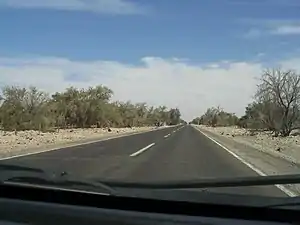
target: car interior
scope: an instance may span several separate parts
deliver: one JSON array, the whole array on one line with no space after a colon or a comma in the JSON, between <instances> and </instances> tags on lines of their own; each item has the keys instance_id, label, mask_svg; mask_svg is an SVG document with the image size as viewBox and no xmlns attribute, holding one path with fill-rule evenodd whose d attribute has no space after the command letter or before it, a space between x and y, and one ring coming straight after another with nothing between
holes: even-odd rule
<instances>
[{"instance_id":1,"label":"car interior","mask_svg":"<svg viewBox=\"0 0 300 225\"><path fill-rule=\"evenodd\" d=\"M128 191L126 196L110 195L109 194L59 188L52 188L39 186L33 187L24 185L8 184L0 184L0 224L70 224L74 225L85 224L110 224L114 225L121 224L132 224L136 225L141 224L188 224L294 224L300 221L299 207L295 204L298 207L276 207L276 202L274 199L274 207L266 207L261 198L250 196L234 196L205 194L201 194L201 198L192 200L187 194L182 195L172 192L173 198L168 198L168 191L150 193L149 197L135 190ZM291 203L299 201L297 198L291 198ZM192 194L189 196L196 196Z\"/></svg>"}]
</instances>

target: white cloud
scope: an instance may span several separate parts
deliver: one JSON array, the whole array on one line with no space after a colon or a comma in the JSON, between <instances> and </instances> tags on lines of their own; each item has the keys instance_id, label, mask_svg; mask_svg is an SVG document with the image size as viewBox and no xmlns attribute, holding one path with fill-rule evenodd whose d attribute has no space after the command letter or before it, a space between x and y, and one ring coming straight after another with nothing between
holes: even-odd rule
<instances>
[{"instance_id":1,"label":"white cloud","mask_svg":"<svg viewBox=\"0 0 300 225\"><path fill-rule=\"evenodd\" d=\"M260 58L266 55L265 53L261 52L257 54L257 57Z\"/></svg>"},{"instance_id":2,"label":"white cloud","mask_svg":"<svg viewBox=\"0 0 300 225\"><path fill-rule=\"evenodd\" d=\"M269 32L272 34L279 35L300 35L300 25L282 25L284 26L279 26Z\"/></svg>"},{"instance_id":3,"label":"white cloud","mask_svg":"<svg viewBox=\"0 0 300 225\"><path fill-rule=\"evenodd\" d=\"M285 60L281 62L280 61L280 66L287 69L292 69L298 71L300 71L300 58L295 58L291 59Z\"/></svg>"},{"instance_id":4,"label":"white cloud","mask_svg":"<svg viewBox=\"0 0 300 225\"><path fill-rule=\"evenodd\" d=\"M227 3L237 5L254 6L258 6L258 7L262 6L277 7L299 7L300 5L299 1L297 0L227 0Z\"/></svg>"},{"instance_id":5,"label":"white cloud","mask_svg":"<svg viewBox=\"0 0 300 225\"><path fill-rule=\"evenodd\" d=\"M244 37L247 38L251 39L253 38L257 38L261 36L262 35L262 31L258 29L254 28L252 28L244 34Z\"/></svg>"},{"instance_id":6,"label":"white cloud","mask_svg":"<svg viewBox=\"0 0 300 225\"><path fill-rule=\"evenodd\" d=\"M267 35L300 35L300 20L298 19L242 19L244 20L240 20L240 22L248 24L252 26L252 28L244 34L245 39L246 38L256 38Z\"/></svg>"},{"instance_id":7,"label":"white cloud","mask_svg":"<svg viewBox=\"0 0 300 225\"><path fill-rule=\"evenodd\" d=\"M209 68L219 68L220 66L220 65L216 63L213 63L206 66Z\"/></svg>"},{"instance_id":8,"label":"white cloud","mask_svg":"<svg viewBox=\"0 0 300 225\"><path fill-rule=\"evenodd\" d=\"M7 7L20 8L24 8L43 9L45 8L57 10L80 11L87 11L99 13L120 14L142 14L146 13L147 9L139 5L128 0L0 0L0 6Z\"/></svg>"},{"instance_id":9,"label":"white cloud","mask_svg":"<svg viewBox=\"0 0 300 225\"><path fill-rule=\"evenodd\" d=\"M236 62L229 62L225 65L213 62L206 65L219 65L219 67L213 66L209 67L205 65L203 66L191 65L185 60L181 61L178 59L166 59L154 57L146 57L141 59L142 65L134 65L124 64L113 61L73 61L63 58L43 57L45 58L10 58L0 57L0 85L16 85L26 86L33 85L50 92L60 91L71 85L78 87L83 87L94 86L98 84L106 85L115 91L114 99L123 100L131 100L135 102L145 101L149 104L159 105L163 104L169 107L180 107L184 118L188 120L203 113L208 107L220 105L226 110L236 113L240 115L244 113L245 106L252 100L252 96L255 90L257 80L253 78L258 78L263 68L260 63Z\"/></svg>"}]
</instances>

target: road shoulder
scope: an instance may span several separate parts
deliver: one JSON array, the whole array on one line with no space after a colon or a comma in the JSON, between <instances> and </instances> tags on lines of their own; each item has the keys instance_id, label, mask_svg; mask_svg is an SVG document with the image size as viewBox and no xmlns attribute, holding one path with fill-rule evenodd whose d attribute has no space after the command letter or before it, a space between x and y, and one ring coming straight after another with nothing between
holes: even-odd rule
<instances>
[{"instance_id":1,"label":"road shoulder","mask_svg":"<svg viewBox=\"0 0 300 225\"><path fill-rule=\"evenodd\" d=\"M213 140L229 150L236 155L242 160L253 167L252 169L257 170L256 172L260 173L260 170L262 174L269 175L273 175L294 174L298 174L300 169L299 165L293 163L286 160L266 153L258 150L256 148L240 143L221 135L213 133L209 131L200 128L200 127L193 125L193 127L201 133L207 136ZM284 185L288 190L298 195L300 194L300 185Z\"/></svg>"}]
</instances>

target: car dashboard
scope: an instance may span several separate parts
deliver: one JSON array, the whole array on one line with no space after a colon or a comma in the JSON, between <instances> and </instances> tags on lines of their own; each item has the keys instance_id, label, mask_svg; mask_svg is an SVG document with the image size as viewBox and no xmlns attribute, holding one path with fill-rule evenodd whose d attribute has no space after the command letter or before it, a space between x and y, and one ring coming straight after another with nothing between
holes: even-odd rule
<instances>
[{"instance_id":1,"label":"car dashboard","mask_svg":"<svg viewBox=\"0 0 300 225\"><path fill-rule=\"evenodd\" d=\"M294 224L300 221L299 210L271 209L256 207L234 206L226 204L219 204L195 203L180 201L173 201L145 198L114 196L98 193L99 194L66 190L35 188L12 186L0 186L0 224L7 225L17 224L21 225L30 224L36 224L47 225L53 224L58 225L62 224L83 225L105 224L106 225L147 225L160 224L164 225L203 224L243 224L247 225L256 224Z\"/></svg>"},{"instance_id":2,"label":"car dashboard","mask_svg":"<svg viewBox=\"0 0 300 225\"><path fill-rule=\"evenodd\" d=\"M172 224L177 225L210 225L239 224L250 225L259 224L263 225L280 224L288 224L286 223L269 222L253 220L255 221L248 220L221 218L194 216L176 215L152 213L128 211L107 209L87 207L70 206L66 205L34 202L15 200L0 199L1 211L1 216L0 225L8 225L17 224L22 225L39 224L43 225L50 224L61 224L84 225L88 224L91 225L97 224L116 225L151 225L155 224L170 225Z\"/></svg>"}]
</instances>

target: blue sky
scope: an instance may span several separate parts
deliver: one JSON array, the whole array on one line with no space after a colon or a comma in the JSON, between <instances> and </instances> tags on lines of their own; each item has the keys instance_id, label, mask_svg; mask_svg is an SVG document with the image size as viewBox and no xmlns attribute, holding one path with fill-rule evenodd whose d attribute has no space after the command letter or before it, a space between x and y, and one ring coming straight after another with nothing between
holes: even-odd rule
<instances>
[{"instance_id":1,"label":"blue sky","mask_svg":"<svg viewBox=\"0 0 300 225\"><path fill-rule=\"evenodd\" d=\"M227 64L229 62L262 67L266 65L272 65L285 63L291 65L286 61L298 58L300 51L300 2L296 0L181 0L174 1L167 0L45 0L0 0L0 68L8 74L15 74L11 80L0 74L0 83L24 83L18 78L26 76L18 68L24 67L24 62L32 62L25 65L35 72L37 68L49 74L54 71L61 71L62 81L66 82L64 86L70 85L70 78L76 78L78 86L87 85L87 80L93 81L96 75L86 74L98 74L97 81L102 82L100 78L110 76L119 77L120 66L125 73L130 69L152 69L159 72L172 71L180 67L187 78L190 71L199 70L199 74L207 67L214 69L219 68L218 72L225 72L239 64ZM148 102L156 104L180 105L175 99L169 99L164 102L150 97L145 97ZM71 74L66 69L68 63L78 66L81 73ZM220 104L224 101L218 97L219 92L211 102L207 100L207 104ZM186 112L190 116L204 110L196 107L193 112ZM246 104L249 98L250 89L242 102ZM231 110L240 112L244 108L243 104L239 110L229 106ZM190 97L204 95L195 91ZM183 96L190 88L187 86ZM124 95L131 100L131 95ZM119 97L124 96L123 92L118 95ZM225 62L225 66L220 62ZM96 68L92 67L97 64Z\"/></svg>"},{"instance_id":2,"label":"blue sky","mask_svg":"<svg viewBox=\"0 0 300 225\"><path fill-rule=\"evenodd\" d=\"M136 5L136 10L127 13L115 12L110 9L97 12L86 9L71 10L64 6L51 7L46 5L38 7L20 7L17 3L22 1L16 1L2 0L0 4L0 27L1 31L0 42L0 52L5 55L22 55L26 54L51 55L66 57L78 60L89 60L93 59L114 60L133 63L142 57L150 55L167 58L171 57L186 58L201 62L224 60L251 60L262 52L274 58L287 54L293 54L294 49L300 47L297 35L263 35L259 38L250 36L251 30L256 35L255 31L262 32L267 28L269 20L278 20L278 27L280 22L287 20L286 24L290 24L290 19L300 23L299 16L300 4L297 0L288 2L284 1L264 1L210 0L188 0L169 1L154 0L148 1L138 0L126 2ZM285 41L289 44L281 45ZM15 4L7 4L14 1ZM249 38L245 37L249 32ZM297 33L300 33L300 27Z\"/></svg>"}]
</instances>

